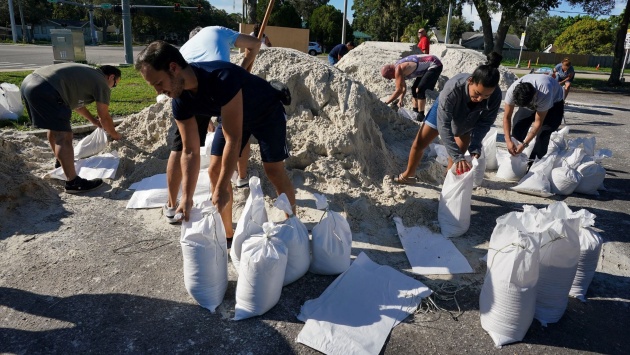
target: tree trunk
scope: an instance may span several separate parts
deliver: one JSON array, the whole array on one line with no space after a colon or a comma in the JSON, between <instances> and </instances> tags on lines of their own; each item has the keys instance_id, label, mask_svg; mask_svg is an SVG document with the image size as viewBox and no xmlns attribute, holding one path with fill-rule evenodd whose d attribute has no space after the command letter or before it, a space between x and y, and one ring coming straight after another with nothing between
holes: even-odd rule
<instances>
[{"instance_id":1,"label":"tree trunk","mask_svg":"<svg viewBox=\"0 0 630 355\"><path fill-rule=\"evenodd\" d=\"M257 0L247 0L247 23L252 24L253 24L257 23Z\"/></svg>"},{"instance_id":2,"label":"tree trunk","mask_svg":"<svg viewBox=\"0 0 630 355\"><path fill-rule=\"evenodd\" d=\"M630 1L627 1L625 10L624 15L617 31L615 43L614 58L612 67L611 74L608 80L608 86L617 86L621 85L620 78L621 70L625 56L625 51L624 47L625 39L630 18Z\"/></svg>"},{"instance_id":3,"label":"tree trunk","mask_svg":"<svg viewBox=\"0 0 630 355\"><path fill-rule=\"evenodd\" d=\"M512 14L508 11L503 10L501 20L497 30L497 35L494 44L494 51L502 55L502 52L505 41L506 36L510 26L510 19L513 18Z\"/></svg>"},{"instance_id":4,"label":"tree trunk","mask_svg":"<svg viewBox=\"0 0 630 355\"><path fill-rule=\"evenodd\" d=\"M493 51L494 43L494 38L491 23L491 19L486 0L473 0L474 5L477 10L479 16L481 20L484 40L484 49L483 53L487 55Z\"/></svg>"}]
</instances>

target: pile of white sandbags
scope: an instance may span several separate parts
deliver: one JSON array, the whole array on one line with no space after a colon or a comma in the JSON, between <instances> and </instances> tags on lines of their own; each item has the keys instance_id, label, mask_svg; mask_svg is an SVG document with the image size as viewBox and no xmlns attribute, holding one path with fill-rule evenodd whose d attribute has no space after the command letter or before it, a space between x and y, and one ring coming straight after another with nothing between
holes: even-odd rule
<instances>
[{"instance_id":1,"label":"pile of white sandbags","mask_svg":"<svg viewBox=\"0 0 630 355\"><path fill-rule=\"evenodd\" d=\"M543 158L535 161L527 174L520 179L519 184L511 189L519 192L546 197L556 194L561 195L569 195L575 192L583 194L598 195L598 190L605 189L603 184L607 170L601 165L602 159L613 156L609 149L595 149L596 137L580 137L566 140L566 136L569 132L569 126L561 130L552 134L547 153Z\"/></svg>"},{"instance_id":2,"label":"pile of white sandbags","mask_svg":"<svg viewBox=\"0 0 630 355\"><path fill-rule=\"evenodd\" d=\"M573 213L564 202L556 202L543 209L538 209L532 206L524 206L524 212L512 212L498 218L497 223L491 237L487 259L487 271L480 296L480 317L482 326L492 338L497 347L522 340L535 317L544 325L559 321L566 309L569 295L583 298L595 271L601 247L601 240L591 228L594 216L584 209Z\"/></svg>"}]
</instances>

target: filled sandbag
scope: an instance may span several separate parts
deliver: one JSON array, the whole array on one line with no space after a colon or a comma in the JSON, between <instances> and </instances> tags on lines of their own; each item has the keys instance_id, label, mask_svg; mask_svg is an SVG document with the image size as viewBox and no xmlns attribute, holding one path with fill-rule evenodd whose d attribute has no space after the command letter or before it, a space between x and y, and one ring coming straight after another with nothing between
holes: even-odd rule
<instances>
[{"instance_id":1,"label":"filled sandbag","mask_svg":"<svg viewBox=\"0 0 630 355\"><path fill-rule=\"evenodd\" d=\"M305 225L301 222L297 216L293 214L292 207L286 195L283 192L277 199L274 206L281 210L288 215L288 219L282 223L287 227L282 229L276 236L284 242L288 250L288 258L283 285L285 286L301 278L308 270L311 262L310 251L310 243L308 231Z\"/></svg>"},{"instance_id":2,"label":"filled sandbag","mask_svg":"<svg viewBox=\"0 0 630 355\"><path fill-rule=\"evenodd\" d=\"M595 215L583 209L577 212L581 219L579 232L580 252L576 274L570 290L570 296L575 297L584 302L586 301L586 294L592 280L596 271L603 243L601 236L592 227L594 224Z\"/></svg>"},{"instance_id":3,"label":"filled sandbag","mask_svg":"<svg viewBox=\"0 0 630 355\"><path fill-rule=\"evenodd\" d=\"M520 180L518 185L511 189L522 193L544 197L548 197L552 195L550 183L550 178L556 156L555 152L550 154L547 154L542 158L535 161L526 175Z\"/></svg>"},{"instance_id":4,"label":"filled sandbag","mask_svg":"<svg viewBox=\"0 0 630 355\"><path fill-rule=\"evenodd\" d=\"M503 180L510 181L518 181L526 174L528 165L528 159L526 155L522 153L516 156L512 156L507 150L499 149L497 152L497 159L499 166L497 170L496 177Z\"/></svg>"},{"instance_id":5,"label":"filled sandbag","mask_svg":"<svg viewBox=\"0 0 630 355\"><path fill-rule=\"evenodd\" d=\"M581 177L580 173L576 170L568 167L562 166L553 169L551 173L550 185L552 193L562 195L568 195L572 194L579 184Z\"/></svg>"},{"instance_id":6,"label":"filled sandbag","mask_svg":"<svg viewBox=\"0 0 630 355\"><path fill-rule=\"evenodd\" d=\"M481 186L483 182L485 176L486 166L486 158L484 150L482 148L480 156L476 159L477 161L478 167L474 170L473 175L473 189ZM472 158L468 151L465 155L468 161L472 161Z\"/></svg>"},{"instance_id":7,"label":"filled sandbag","mask_svg":"<svg viewBox=\"0 0 630 355\"><path fill-rule=\"evenodd\" d=\"M205 201L197 207L193 207L190 213L189 221L182 221L180 244L182 249L184 282L186 289L199 305L213 312L221 304L228 285L228 277L227 266L228 260L226 234L221 217L211 201Z\"/></svg>"},{"instance_id":8,"label":"filled sandbag","mask_svg":"<svg viewBox=\"0 0 630 355\"><path fill-rule=\"evenodd\" d=\"M592 156L595 154L596 138L594 137L576 137L567 141L567 146L570 148L575 148L582 147L586 156Z\"/></svg>"},{"instance_id":9,"label":"filled sandbag","mask_svg":"<svg viewBox=\"0 0 630 355\"><path fill-rule=\"evenodd\" d=\"M236 289L236 303L234 320L240 320L264 314L276 305L280 299L287 262L287 246L275 236L282 228L289 228L283 225L276 225L272 222L265 222L262 227L263 233L254 235L244 241L242 246L240 267Z\"/></svg>"},{"instance_id":10,"label":"filled sandbag","mask_svg":"<svg viewBox=\"0 0 630 355\"><path fill-rule=\"evenodd\" d=\"M9 83L2 83L0 86L0 119L17 120L23 112L24 108L19 87L17 85Z\"/></svg>"},{"instance_id":11,"label":"filled sandbag","mask_svg":"<svg viewBox=\"0 0 630 355\"><path fill-rule=\"evenodd\" d=\"M449 156L445 146L441 144L433 143L431 143L430 146L431 151L435 153L436 158L435 159L438 163L445 167L448 166L448 160Z\"/></svg>"},{"instance_id":12,"label":"filled sandbag","mask_svg":"<svg viewBox=\"0 0 630 355\"><path fill-rule=\"evenodd\" d=\"M554 168L563 166L575 169L581 164L586 154L583 148L569 148L558 152L556 160L554 164Z\"/></svg>"},{"instance_id":13,"label":"filled sandbag","mask_svg":"<svg viewBox=\"0 0 630 355\"><path fill-rule=\"evenodd\" d=\"M77 144L74 148L74 158L77 159L86 158L98 154L106 148L107 144L107 134L103 128L97 127L93 132L81 140Z\"/></svg>"},{"instance_id":14,"label":"filled sandbag","mask_svg":"<svg viewBox=\"0 0 630 355\"><path fill-rule=\"evenodd\" d=\"M479 166L476 158L472 162L472 169L465 173L457 175L454 171L455 165L448 171L442 187L438 209L438 219L442 235L447 238L460 236L468 231L470 225L471 211L471 202L474 176Z\"/></svg>"},{"instance_id":15,"label":"filled sandbag","mask_svg":"<svg viewBox=\"0 0 630 355\"><path fill-rule=\"evenodd\" d=\"M584 163L577 167L577 172L582 176L574 192L585 194L594 195L599 195L598 190L603 183L605 179L606 174L606 170L601 165L593 161Z\"/></svg>"},{"instance_id":16,"label":"filled sandbag","mask_svg":"<svg viewBox=\"0 0 630 355\"><path fill-rule=\"evenodd\" d=\"M316 274L327 275L335 275L343 273L350 266L351 260L352 234L348 222L340 213L330 210L325 196L318 194L314 194L316 201L316 207L321 210L325 209L324 216L318 224L313 227L312 232L312 258L309 271Z\"/></svg>"},{"instance_id":17,"label":"filled sandbag","mask_svg":"<svg viewBox=\"0 0 630 355\"><path fill-rule=\"evenodd\" d=\"M250 192L244 208L239 219L235 230L230 253L230 257L235 268L238 273L242 246L243 242L254 234L261 234L263 231L262 225L269 220L265 207L264 197L259 177L252 176L249 181Z\"/></svg>"},{"instance_id":18,"label":"filled sandbag","mask_svg":"<svg viewBox=\"0 0 630 355\"><path fill-rule=\"evenodd\" d=\"M534 318L536 302L536 286L538 281L539 267L540 234L528 231L524 218L525 213L512 212L499 218L490 239L487 257L487 269L480 295L479 304L480 317L482 328L487 331L497 347L511 343L521 341L527 332Z\"/></svg>"},{"instance_id":19,"label":"filled sandbag","mask_svg":"<svg viewBox=\"0 0 630 355\"><path fill-rule=\"evenodd\" d=\"M498 163L496 155L497 150L496 143L497 132L496 128L492 127L490 129L482 141L482 146L484 154L486 161L486 170L490 170L493 171L498 169Z\"/></svg>"},{"instance_id":20,"label":"filled sandbag","mask_svg":"<svg viewBox=\"0 0 630 355\"><path fill-rule=\"evenodd\" d=\"M567 147L567 143L565 137L569 134L570 130L569 126L565 126L565 127L558 131L552 132L550 136L550 139L547 152L559 152L565 150Z\"/></svg>"}]
</instances>

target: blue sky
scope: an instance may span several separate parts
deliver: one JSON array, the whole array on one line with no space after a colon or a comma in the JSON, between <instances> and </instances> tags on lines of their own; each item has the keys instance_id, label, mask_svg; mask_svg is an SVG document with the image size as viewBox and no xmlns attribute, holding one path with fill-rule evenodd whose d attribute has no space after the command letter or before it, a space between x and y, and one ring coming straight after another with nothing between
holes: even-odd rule
<instances>
[{"instance_id":1,"label":"blue sky","mask_svg":"<svg viewBox=\"0 0 630 355\"><path fill-rule=\"evenodd\" d=\"M238 12L238 13L242 12L242 0L213 0L209 2L217 8L225 10L229 13ZM561 6L556 9L558 11L550 11L550 15L556 15L565 17L570 16L577 16L579 12L583 12L582 7L572 7L567 3L563 2ZM469 21L473 21L475 30L480 27L481 23L474 6L464 6L464 17ZM617 0L615 9L612 12L613 15L619 15L625 6L626 0ZM329 4L337 8L343 12L344 0L330 0ZM496 14L493 18L492 24L493 26L493 30L496 30L500 20L500 14ZM350 22L353 14L352 9L353 0L348 0L348 15Z\"/></svg>"}]
</instances>

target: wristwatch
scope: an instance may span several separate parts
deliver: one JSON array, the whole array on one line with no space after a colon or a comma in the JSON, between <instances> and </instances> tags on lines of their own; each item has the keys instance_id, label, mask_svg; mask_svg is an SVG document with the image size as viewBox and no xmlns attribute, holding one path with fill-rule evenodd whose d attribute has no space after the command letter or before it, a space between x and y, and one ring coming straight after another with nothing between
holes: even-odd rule
<instances>
[{"instance_id":1,"label":"wristwatch","mask_svg":"<svg viewBox=\"0 0 630 355\"><path fill-rule=\"evenodd\" d=\"M529 145L529 143L524 142L522 143L524 148L527 148Z\"/></svg>"}]
</instances>

